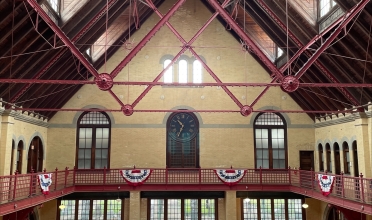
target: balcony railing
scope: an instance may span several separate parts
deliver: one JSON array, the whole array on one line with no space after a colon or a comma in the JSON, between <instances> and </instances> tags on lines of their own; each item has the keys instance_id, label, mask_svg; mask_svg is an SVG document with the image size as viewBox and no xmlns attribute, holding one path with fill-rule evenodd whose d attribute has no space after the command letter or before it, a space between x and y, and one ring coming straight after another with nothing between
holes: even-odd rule
<instances>
[{"instance_id":1,"label":"balcony railing","mask_svg":"<svg viewBox=\"0 0 372 220\"><path fill-rule=\"evenodd\" d=\"M271 191L284 190L305 194L309 192L320 192L318 174L327 174L318 172L293 169L245 169L246 173L242 180L235 186L230 187L226 185L218 178L213 169L161 169L155 168L145 183L141 186L135 188L135 190L173 190L181 186L183 190L203 190L201 191L214 190L257 190ZM123 186L120 190L134 190L134 188L127 185L120 173L120 169L101 169L71 170L67 168L61 171L57 170L45 173L52 173L52 184L50 187L50 193L59 192L70 187L75 188L70 192L87 191L117 190L117 186ZM18 174L0 177L0 207L6 204L35 197L42 195L37 178L40 173L30 173L28 174ZM372 179L360 177L353 177L345 175L334 175L335 179L334 187L330 196L363 204L372 207ZM63 195L56 194L58 198Z\"/></svg>"}]
</instances>

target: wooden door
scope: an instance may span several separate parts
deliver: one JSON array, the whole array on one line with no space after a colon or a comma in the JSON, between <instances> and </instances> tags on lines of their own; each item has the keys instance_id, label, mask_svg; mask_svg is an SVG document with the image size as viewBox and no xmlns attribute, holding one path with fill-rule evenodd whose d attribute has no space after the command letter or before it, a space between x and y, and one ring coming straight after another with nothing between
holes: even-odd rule
<instances>
[{"instance_id":1,"label":"wooden door","mask_svg":"<svg viewBox=\"0 0 372 220\"><path fill-rule=\"evenodd\" d=\"M309 172L312 168L314 171L314 152L312 151L300 151L300 166L301 170L309 170Z\"/></svg>"}]
</instances>

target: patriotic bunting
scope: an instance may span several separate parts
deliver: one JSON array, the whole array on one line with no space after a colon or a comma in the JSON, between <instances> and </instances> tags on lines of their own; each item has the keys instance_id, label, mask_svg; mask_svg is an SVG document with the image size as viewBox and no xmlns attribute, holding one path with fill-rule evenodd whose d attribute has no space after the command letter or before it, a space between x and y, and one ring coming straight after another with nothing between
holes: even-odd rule
<instances>
[{"instance_id":1,"label":"patriotic bunting","mask_svg":"<svg viewBox=\"0 0 372 220\"><path fill-rule=\"evenodd\" d=\"M120 172L122 176L127 183L132 186L137 186L141 185L147 180L150 175L152 171L153 170L147 169L133 169L131 170L121 170Z\"/></svg>"},{"instance_id":2,"label":"patriotic bunting","mask_svg":"<svg viewBox=\"0 0 372 220\"><path fill-rule=\"evenodd\" d=\"M49 188L52 183L52 174L50 173L48 174L42 174L38 175L38 181L41 188L42 192L44 195L48 195L49 193Z\"/></svg>"},{"instance_id":3,"label":"patriotic bunting","mask_svg":"<svg viewBox=\"0 0 372 220\"><path fill-rule=\"evenodd\" d=\"M333 188L334 180L335 177L330 175L328 175L318 174L318 177L319 185L323 195L325 196L329 196L327 195L331 194Z\"/></svg>"},{"instance_id":4,"label":"patriotic bunting","mask_svg":"<svg viewBox=\"0 0 372 220\"><path fill-rule=\"evenodd\" d=\"M241 181L244 176L246 172L246 170L232 169L216 169L214 170L219 179L224 183L229 186L231 186L235 185Z\"/></svg>"}]
</instances>

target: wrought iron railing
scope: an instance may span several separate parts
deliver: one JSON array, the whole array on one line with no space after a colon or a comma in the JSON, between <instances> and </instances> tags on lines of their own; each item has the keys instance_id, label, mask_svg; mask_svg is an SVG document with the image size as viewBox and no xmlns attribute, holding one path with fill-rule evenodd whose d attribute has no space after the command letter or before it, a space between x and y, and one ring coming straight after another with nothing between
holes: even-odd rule
<instances>
[{"instance_id":1,"label":"wrought iron railing","mask_svg":"<svg viewBox=\"0 0 372 220\"><path fill-rule=\"evenodd\" d=\"M265 186L278 186L299 187L304 190L320 192L318 174L326 174L326 173L293 169L289 169L246 169L246 174L238 184L248 186L252 185ZM52 173L52 185L49 187L51 192L74 186L113 186L126 184L120 173L120 169L96 169L76 170L67 168L63 170L55 170L47 173ZM154 168L144 186L155 185L172 186L181 184L186 185L196 185L200 186L200 190L209 190L202 187L221 186L225 184L218 178L213 169L164 169ZM0 177L0 205L33 197L38 196L42 194L37 180L39 173L30 173L28 174L18 174ZM336 177L331 196L366 204L372 205L372 179L364 178L362 174L358 177L353 177L346 175L338 175L328 174Z\"/></svg>"}]
</instances>

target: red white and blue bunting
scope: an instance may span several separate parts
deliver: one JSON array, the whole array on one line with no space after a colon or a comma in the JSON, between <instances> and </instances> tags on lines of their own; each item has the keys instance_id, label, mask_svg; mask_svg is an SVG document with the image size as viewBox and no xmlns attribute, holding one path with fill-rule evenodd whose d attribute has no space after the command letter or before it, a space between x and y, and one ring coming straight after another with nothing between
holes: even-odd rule
<instances>
[{"instance_id":1,"label":"red white and blue bunting","mask_svg":"<svg viewBox=\"0 0 372 220\"><path fill-rule=\"evenodd\" d=\"M318 177L319 185L323 195L325 196L329 196L327 195L331 194L333 188L334 180L335 177L330 175L328 175L318 174Z\"/></svg>"},{"instance_id":2,"label":"red white and blue bunting","mask_svg":"<svg viewBox=\"0 0 372 220\"><path fill-rule=\"evenodd\" d=\"M52 183L52 174L50 173L48 174L42 174L38 175L38 181L41 188L42 192L44 195L48 195L49 193L49 188Z\"/></svg>"},{"instance_id":3,"label":"red white and blue bunting","mask_svg":"<svg viewBox=\"0 0 372 220\"><path fill-rule=\"evenodd\" d=\"M127 183L132 186L136 186L141 185L147 180L150 175L152 171L153 170L147 169L132 169L130 170L121 170L120 172L122 176Z\"/></svg>"},{"instance_id":4,"label":"red white and blue bunting","mask_svg":"<svg viewBox=\"0 0 372 220\"><path fill-rule=\"evenodd\" d=\"M219 179L224 183L229 186L232 186L237 184L241 181L244 176L246 172L246 170L234 169L216 169L214 170Z\"/></svg>"}]
</instances>

